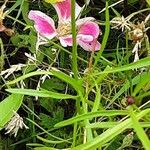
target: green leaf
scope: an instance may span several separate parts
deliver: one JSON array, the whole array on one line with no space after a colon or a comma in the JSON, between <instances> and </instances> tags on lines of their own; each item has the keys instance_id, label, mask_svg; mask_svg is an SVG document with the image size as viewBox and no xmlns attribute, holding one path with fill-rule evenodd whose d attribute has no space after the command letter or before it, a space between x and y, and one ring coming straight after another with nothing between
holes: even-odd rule
<instances>
[{"instance_id":1,"label":"green leaf","mask_svg":"<svg viewBox=\"0 0 150 150\"><path fill-rule=\"evenodd\" d=\"M136 96L140 90L144 88L145 86L146 88L146 84L149 83L150 79L150 73L149 72L144 76L141 77L143 78L140 78L139 82L136 86L133 93L131 94L134 96Z\"/></svg>"},{"instance_id":2,"label":"green leaf","mask_svg":"<svg viewBox=\"0 0 150 150\"><path fill-rule=\"evenodd\" d=\"M87 150L97 148L105 144L110 141L115 137L121 133L126 129L132 126L133 123L132 122L131 118L129 118L125 120L119 124L114 127L107 130L95 138L91 141L84 144L82 144L76 147L72 148L72 150ZM150 109L146 109L142 111L136 115L137 119L140 119L148 113L150 112Z\"/></svg>"},{"instance_id":3,"label":"green leaf","mask_svg":"<svg viewBox=\"0 0 150 150\"><path fill-rule=\"evenodd\" d=\"M10 120L14 113L13 111L17 111L21 105L23 99L23 95L16 94L12 94L6 98L1 102L0 103L0 126L1 128L4 127L5 124Z\"/></svg>"},{"instance_id":4,"label":"green leaf","mask_svg":"<svg viewBox=\"0 0 150 150\"><path fill-rule=\"evenodd\" d=\"M39 90L41 91L30 89L17 89L13 88L15 89L10 88L12 89L7 89L5 90L11 93L20 94L34 96L45 97L49 97L57 99L76 99L77 97L78 96L74 96L66 94L62 94L50 91L44 90Z\"/></svg>"},{"instance_id":5,"label":"green leaf","mask_svg":"<svg viewBox=\"0 0 150 150\"><path fill-rule=\"evenodd\" d=\"M64 91L66 87L66 84L65 84L60 80L56 78L50 78L52 79L48 79L43 82L45 83L42 83L41 88L45 89L49 91Z\"/></svg>"},{"instance_id":6,"label":"green leaf","mask_svg":"<svg viewBox=\"0 0 150 150\"><path fill-rule=\"evenodd\" d=\"M54 4L58 2L63 2L65 0L43 0L48 3Z\"/></svg>"},{"instance_id":7,"label":"green leaf","mask_svg":"<svg viewBox=\"0 0 150 150\"><path fill-rule=\"evenodd\" d=\"M46 139L39 136L37 136L37 139L41 140L42 142L46 143L57 144L65 142L63 141L55 141Z\"/></svg>"},{"instance_id":8,"label":"green leaf","mask_svg":"<svg viewBox=\"0 0 150 150\"><path fill-rule=\"evenodd\" d=\"M52 128L53 128L53 126L57 123L61 121L63 121L64 115L64 109L63 109L60 107L57 108L53 110L54 111L50 113L52 113L52 117L49 115L45 115L47 114L40 113L39 117L41 118L41 122L39 124L46 129L48 129L48 130Z\"/></svg>"},{"instance_id":9,"label":"green leaf","mask_svg":"<svg viewBox=\"0 0 150 150\"><path fill-rule=\"evenodd\" d=\"M101 111L93 112L81 115L79 115L70 119L60 122L54 126L57 127L61 127L69 125L82 120L89 119L94 118L92 117L105 116L110 116L123 115L127 115L128 113L128 111L124 110L109 110L105 111L103 110Z\"/></svg>"},{"instance_id":10,"label":"green leaf","mask_svg":"<svg viewBox=\"0 0 150 150\"><path fill-rule=\"evenodd\" d=\"M112 68L109 70L97 73L94 74L95 76L108 73L112 73L124 71L135 69L142 68L143 67L150 66L150 57L145 57L147 58L140 59L139 61L125 65L120 67Z\"/></svg>"},{"instance_id":11,"label":"green leaf","mask_svg":"<svg viewBox=\"0 0 150 150\"><path fill-rule=\"evenodd\" d=\"M54 76L66 82L67 83L68 83L78 91L78 90L82 90L82 88L80 86L79 82L78 82L73 78L66 74L58 70L52 69L51 72Z\"/></svg>"},{"instance_id":12,"label":"green leaf","mask_svg":"<svg viewBox=\"0 0 150 150\"><path fill-rule=\"evenodd\" d=\"M26 23L30 25L31 23L31 22L28 17L29 7L29 2L28 1L24 1L23 6L21 9L23 18L24 19Z\"/></svg>"},{"instance_id":13,"label":"green leaf","mask_svg":"<svg viewBox=\"0 0 150 150\"><path fill-rule=\"evenodd\" d=\"M58 149L47 147L36 147L38 148L34 148L34 150L56 150Z\"/></svg>"},{"instance_id":14,"label":"green leaf","mask_svg":"<svg viewBox=\"0 0 150 150\"><path fill-rule=\"evenodd\" d=\"M93 67L94 68L95 68L100 59L101 56L107 43L108 37L109 37L110 27L110 18L108 6L108 1L106 1L106 5L105 8L106 6L105 17L106 18L105 25L106 23L105 28L105 32L103 38L103 39L100 50L99 51L97 54L96 59L95 57L95 61Z\"/></svg>"},{"instance_id":15,"label":"green leaf","mask_svg":"<svg viewBox=\"0 0 150 150\"><path fill-rule=\"evenodd\" d=\"M115 127L115 126L120 124L120 122L95 122L97 123L92 123L88 125L86 125L86 128L110 128ZM142 127L149 128L150 126L150 122L140 122L140 124ZM132 125L131 128L133 127Z\"/></svg>"},{"instance_id":16,"label":"green leaf","mask_svg":"<svg viewBox=\"0 0 150 150\"><path fill-rule=\"evenodd\" d=\"M146 1L150 7L150 0L146 0Z\"/></svg>"},{"instance_id":17,"label":"green leaf","mask_svg":"<svg viewBox=\"0 0 150 150\"><path fill-rule=\"evenodd\" d=\"M139 122L138 123L138 119L132 109L131 107L130 115L133 125L133 127L138 137L141 141L143 145L145 148L145 150L149 150L150 148L150 141L144 130L141 126Z\"/></svg>"},{"instance_id":18,"label":"green leaf","mask_svg":"<svg viewBox=\"0 0 150 150\"><path fill-rule=\"evenodd\" d=\"M111 105L120 95L121 97L121 93L122 94L130 88L130 83L128 80L123 86L115 95L112 99L111 101ZM132 84L133 86L143 80L143 78L147 78L150 77L150 73L149 72L145 72L143 73L138 75L132 79Z\"/></svg>"},{"instance_id":19,"label":"green leaf","mask_svg":"<svg viewBox=\"0 0 150 150\"><path fill-rule=\"evenodd\" d=\"M0 50L1 48L0 53L0 73L3 69L4 63L4 47L1 37L0 40Z\"/></svg>"},{"instance_id":20,"label":"green leaf","mask_svg":"<svg viewBox=\"0 0 150 150\"><path fill-rule=\"evenodd\" d=\"M15 10L20 4L21 6L22 0L18 0L13 4L15 5L12 5L11 9L10 7L6 14L6 15L10 14L13 10Z\"/></svg>"},{"instance_id":21,"label":"green leaf","mask_svg":"<svg viewBox=\"0 0 150 150\"><path fill-rule=\"evenodd\" d=\"M74 79L68 75L64 73L59 70L53 69L49 70L51 71L37 71L29 73L17 78L18 79L16 79L12 81L6 82L7 85L15 84L16 83L27 78L32 77L30 76L41 75L51 75L56 77L62 80L63 81L64 81L69 84L78 91L80 90L80 91L82 90L82 86L81 86L82 84L78 82Z\"/></svg>"},{"instance_id":22,"label":"green leaf","mask_svg":"<svg viewBox=\"0 0 150 150\"><path fill-rule=\"evenodd\" d=\"M95 81L96 91L96 95L93 106L92 111L93 112L98 112L96 111L100 108L99 107L102 109L103 109L100 101L101 101L101 95L100 90L96 82Z\"/></svg>"}]
</instances>

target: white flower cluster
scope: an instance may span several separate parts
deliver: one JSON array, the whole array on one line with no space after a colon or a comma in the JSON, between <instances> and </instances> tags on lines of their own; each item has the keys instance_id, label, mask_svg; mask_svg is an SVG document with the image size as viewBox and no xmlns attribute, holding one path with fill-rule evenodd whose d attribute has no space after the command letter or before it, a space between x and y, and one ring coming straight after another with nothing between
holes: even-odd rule
<instances>
[{"instance_id":1,"label":"white flower cluster","mask_svg":"<svg viewBox=\"0 0 150 150\"><path fill-rule=\"evenodd\" d=\"M19 129L24 129L22 128L28 129L28 127L24 124L23 119L23 118L19 116L20 115L15 112L14 113L14 114L14 115L8 123L5 128L5 130L6 130L8 131L4 134L10 134L8 133L13 134L14 134L14 137L16 137Z\"/></svg>"},{"instance_id":2,"label":"white flower cluster","mask_svg":"<svg viewBox=\"0 0 150 150\"><path fill-rule=\"evenodd\" d=\"M121 27L122 31L122 32L126 29L130 31L131 29L131 24L128 19L127 19L123 16L121 17L116 17L111 20L112 28L113 30L113 28L118 29L120 29Z\"/></svg>"},{"instance_id":3,"label":"white flower cluster","mask_svg":"<svg viewBox=\"0 0 150 150\"><path fill-rule=\"evenodd\" d=\"M3 71L1 71L0 75L3 76L1 75L5 75L4 78L6 79L7 78L12 74L17 71L21 70L21 68L27 66L24 64L18 64L16 65L11 65L11 67L10 68Z\"/></svg>"},{"instance_id":4,"label":"white flower cluster","mask_svg":"<svg viewBox=\"0 0 150 150\"><path fill-rule=\"evenodd\" d=\"M116 17L114 18L110 21L112 26L112 28L119 29L121 29L123 33L124 31L128 33L129 37L129 39L133 41L134 45L134 47L132 51L133 54L134 52L134 62L138 61L139 60L139 56L138 52L141 48L141 43L142 43L144 39L149 42L148 40L148 36L147 36L146 32L150 27L146 27L146 25L150 18L150 13L145 19L144 21L140 22L139 22L136 24L135 24L131 22L130 21L130 20L132 16L129 16L125 18L124 16L120 17Z\"/></svg>"}]
</instances>

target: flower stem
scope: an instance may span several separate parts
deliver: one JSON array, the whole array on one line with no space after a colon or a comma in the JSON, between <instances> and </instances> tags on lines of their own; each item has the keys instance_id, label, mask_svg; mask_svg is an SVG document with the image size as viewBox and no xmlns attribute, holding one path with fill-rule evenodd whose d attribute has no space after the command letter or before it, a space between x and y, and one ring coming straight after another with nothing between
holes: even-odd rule
<instances>
[{"instance_id":1,"label":"flower stem","mask_svg":"<svg viewBox=\"0 0 150 150\"><path fill-rule=\"evenodd\" d=\"M77 57L77 50L76 35L76 27L75 12L75 0L71 0L71 17L72 31L73 42L72 51L72 70L74 74L75 79L78 79L78 72Z\"/></svg>"},{"instance_id":2,"label":"flower stem","mask_svg":"<svg viewBox=\"0 0 150 150\"><path fill-rule=\"evenodd\" d=\"M93 70L95 68L100 59L105 47L107 43L108 38L110 30L110 23L109 19L110 15L109 17L108 3L108 0L106 2L106 7L105 16L106 20L105 31L102 43L100 50L97 54L96 58L95 59L94 65L93 66Z\"/></svg>"}]
</instances>

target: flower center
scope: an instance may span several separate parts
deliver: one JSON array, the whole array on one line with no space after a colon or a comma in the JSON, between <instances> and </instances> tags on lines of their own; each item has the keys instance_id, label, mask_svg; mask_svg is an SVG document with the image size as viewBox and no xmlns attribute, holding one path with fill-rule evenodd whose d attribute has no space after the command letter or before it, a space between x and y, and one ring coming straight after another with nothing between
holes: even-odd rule
<instances>
[{"instance_id":1,"label":"flower center","mask_svg":"<svg viewBox=\"0 0 150 150\"><path fill-rule=\"evenodd\" d=\"M133 31L133 35L137 37L138 38L142 38L143 36L143 31L140 29L138 28Z\"/></svg>"},{"instance_id":2,"label":"flower center","mask_svg":"<svg viewBox=\"0 0 150 150\"><path fill-rule=\"evenodd\" d=\"M59 23L57 30L59 38L61 36L65 36L71 34L71 24L69 23Z\"/></svg>"},{"instance_id":3,"label":"flower center","mask_svg":"<svg viewBox=\"0 0 150 150\"><path fill-rule=\"evenodd\" d=\"M131 40L136 41L134 42L141 41L143 39L144 35L143 30L139 28L134 29L132 32L129 32L129 36Z\"/></svg>"}]
</instances>

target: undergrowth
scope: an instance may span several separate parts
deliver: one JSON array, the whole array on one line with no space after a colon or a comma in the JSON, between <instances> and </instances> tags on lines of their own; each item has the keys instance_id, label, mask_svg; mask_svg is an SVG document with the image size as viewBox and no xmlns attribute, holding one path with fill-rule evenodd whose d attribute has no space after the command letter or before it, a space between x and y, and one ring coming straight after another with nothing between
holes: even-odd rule
<instances>
[{"instance_id":1,"label":"undergrowth","mask_svg":"<svg viewBox=\"0 0 150 150\"><path fill-rule=\"evenodd\" d=\"M75 150L120 150L124 149L135 150L150 150L150 57L149 30L150 4L149 0L127 0L122 1L110 0L102 1L93 0L79 1L71 0L71 24L70 29L73 39L72 47L63 47L56 37L51 39L43 36L37 32L34 21L29 19L29 12L32 10L37 10L42 12L51 17L55 22L56 26L59 26L58 17L52 5L64 2L55 0L40 0L36 1L30 0L20 0L14 1L10 0L8 1L0 1L1 6L0 13L0 45L1 49L0 56L0 86L1 90L0 115L0 150L16 150L23 149L46 150L66 149ZM95 18L94 23L98 24L100 28L99 35L95 40L101 43L100 49L96 51L96 43L92 51L85 51L76 37L78 36L77 30L78 28L77 23L75 4L76 2L83 8L79 14L80 18L91 17Z\"/></svg>"}]
</instances>

